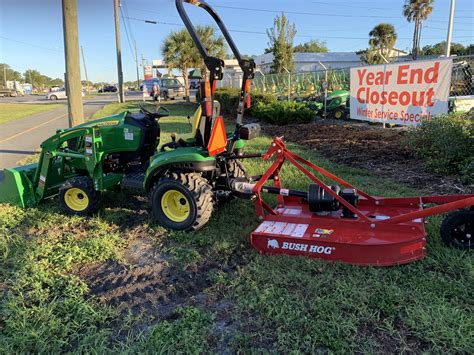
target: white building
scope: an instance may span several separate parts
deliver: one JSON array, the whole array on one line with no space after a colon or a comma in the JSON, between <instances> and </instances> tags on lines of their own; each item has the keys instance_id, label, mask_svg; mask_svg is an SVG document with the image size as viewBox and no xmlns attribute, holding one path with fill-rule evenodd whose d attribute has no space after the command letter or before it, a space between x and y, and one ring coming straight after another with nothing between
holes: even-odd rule
<instances>
[{"instance_id":1,"label":"white building","mask_svg":"<svg viewBox=\"0 0 474 355\"><path fill-rule=\"evenodd\" d=\"M295 72L310 72L324 70L324 66L328 68L349 68L362 65L360 58L355 52L331 52L327 53L295 53L294 56ZM273 63L273 53L267 53L262 55L261 55L254 58L257 68L258 69L265 74L269 73L271 71L271 67Z\"/></svg>"}]
</instances>

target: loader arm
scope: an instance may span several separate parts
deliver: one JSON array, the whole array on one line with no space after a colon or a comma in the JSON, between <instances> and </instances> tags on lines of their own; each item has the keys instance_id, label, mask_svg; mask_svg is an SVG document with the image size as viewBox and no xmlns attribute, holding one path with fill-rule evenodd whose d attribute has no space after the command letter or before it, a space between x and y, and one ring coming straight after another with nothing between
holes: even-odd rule
<instances>
[{"instance_id":1,"label":"loader arm","mask_svg":"<svg viewBox=\"0 0 474 355\"><path fill-rule=\"evenodd\" d=\"M38 201L51 195L56 193L58 186L64 182L67 173L64 169L64 159L77 160L76 165L78 169L86 170L88 174L96 184L97 189L101 189L100 183L102 175L102 164L96 164L102 160L103 152L101 152L102 140L98 130L93 127L77 127L64 131L60 131L55 135L44 141L41 145L41 152L37 170L33 182L33 186L36 186L35 194ZM84 139L81 151L76 150L65 146L65 142L82 139Z\"/></svg>"}]
</instances>

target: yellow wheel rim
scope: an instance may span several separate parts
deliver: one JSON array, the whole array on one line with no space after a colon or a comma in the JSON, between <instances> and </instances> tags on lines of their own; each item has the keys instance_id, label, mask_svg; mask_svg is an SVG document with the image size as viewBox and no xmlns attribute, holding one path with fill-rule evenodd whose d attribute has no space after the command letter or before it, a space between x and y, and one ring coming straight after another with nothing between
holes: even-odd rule
<instances>
[{"instance_id":1,"label":"yellow wheel rim","mask_svg":"<svg viewBox=\"0 0 474 355\"><path fill-rule=\"evenodd\" d=\"M174 222L183 222L189 217L190 213L190 205L188 200L182 192L175 190L167 190L163 195L161 199L161 204L162 210L165 216L169 219Z\"/></svg>"},{"instance_id":2,"label":"yellow wheel rim","mask_svg":"<svg viewBox=\"0 0 474 355\"><path fill-rule=\"evenodd\" d=\"M341 118L342 117L342 113L340 111L336 111L335 116L337 119Z\"/></svg>"},{"instance_id":3,"label":"yellow wheel rim","mask_svg":"<svg viewBox=\"0 0 474 355\"><path fill-rule=\"evenodd\" d=\"M85 210L88 207L89 203L89 198L86 192L79 188L71 188L66 191L66 192L64 196L64 200L67 206L71 209L78 212Z\"/></svg>"}]
</instances>

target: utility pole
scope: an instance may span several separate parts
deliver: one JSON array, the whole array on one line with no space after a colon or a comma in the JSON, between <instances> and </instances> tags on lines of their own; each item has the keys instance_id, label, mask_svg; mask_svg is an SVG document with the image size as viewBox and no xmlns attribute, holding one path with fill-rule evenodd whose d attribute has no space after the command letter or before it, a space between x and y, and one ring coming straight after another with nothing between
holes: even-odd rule
<instances>
[{"instance_id":1,"label":"utility pole","mask_svg":"<svg viewBox=\"0 0 474 355\"><path fill-rule=\"evenodd\" d=\"M137 54L137 50L136 41L134 41L135 57L136 66L137 82L137 91L140 87L140 85L139 70L138 59Z\"/></svg>"},{"instance_id":2,"label":"utility pole","mask_svg":"<svg viewBox=\"0 0 474 355\"><path fill-rule=\"evenodd\" d=\"M83 62L85 72L85 76L87 85L87 91L88 95L90 93L89 88L89 84L87 71L85 59L82 45L81 47L81 51Z\"/></svg>"},{"instance_id":3,"label":"utility pole","mask_svg":"<svg viewBox=\"0 0 474 355\"><path fill-rule=\"evenodd\" d=\"M70 127L77 125L84 122L84 119L81 93L82 89L80 74L80 66L78 33L77 16L77 0L62 0L63 29L66 67L66 92L68 100L69 122Z\"/></svg>"},{"instance_id":4,"label":"utility pole","mask_svg":"<svg viewBox=\"0 0 474 355\"><path fill-rule=\"evenodd\" d=\"M31 85L32 91L32 92L34 91L34 87L31 74L31 69L28 69L29 79Z\"/></svg>"},{"instance_id":5,"label":"utility pole","mask_svg":"<svg viewBox=\"0 0 474 355\"><path fill-rule=\"evenodd\" d=\"M446 44L445 52L445 56L448 57L450 56L450 50L452 37L452 33L454 16L455 0L451 0L450 15L448 28Z\"/></svg>"},{"instance_id":6,"label":"utility pole","mask_svg":"<svg viewBox=\"0 0 474 355\"><path fill-rule=\"evenodd\" d=\"M115 25L116 45L117 59L118 81L119 102L122 103L124 102L123 85L123 80L122 63L121 52L120 33L119 10L119 0L114 0L114 9Z\"/></svg>"},{"instance_id":7,"label":"utility pole","mask_svg":"<svg viewBox=\"0 0 474 355\"><path fill-rule=\"evenodd\" d=\"M7 82L6 69L6 64L3 65L4 82L5 87L7 86Z\"/></svg>"}]
</instances>

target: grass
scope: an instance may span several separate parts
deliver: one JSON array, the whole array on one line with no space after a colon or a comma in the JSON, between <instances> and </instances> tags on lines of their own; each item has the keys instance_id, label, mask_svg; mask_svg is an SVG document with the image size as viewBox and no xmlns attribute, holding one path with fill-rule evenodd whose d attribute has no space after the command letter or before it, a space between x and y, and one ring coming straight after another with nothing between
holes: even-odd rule
<instances>
[{"instance_id":1,"label":"grass","mask_svg":"<svg viewBox=\"0 0 474 355\"><path fill-rule=\"evenodd\" d=\"M373 353L400 352L473 353L474 319L472 315L473 273L472 255L442 246L438 232L440 216L428 220L428 256L421 261L398 267L382 268L360 267L295 257L271 257L259 255L249 244L248 235L258 224L252 204L243 200L237 200L216 209L209 224L197 233L167 232L144 219L133 229L130 225L141 218L130 198L110 192L98 214L90 218L63 216L54 199L27 210L5 205L0 206L0 304L0 352L82 352L163 353L256 352L269 353L362 352ZM97 299L89 297L87 285L75 272L78 267L108 260L122 260L124 250L136 236L152 239L157 252L165 255L185 273L205 276L209 284L203 291L207 301L177 308L173 317L141 326L141 315L121 319L113 306L104 307ZM365 171L338 165L320 157L316 152L290 143L290 149L334 172L373 194L390 195L412 195L416 192ZM193 105L170 105L172 116L161 119L162 142L167 142L172 131L184 136L190 129L185 117L193 112ZM282 176L294 187L305 187L305 180L293 169L284 166ZM248 151L263 151L271 141L267 136L250 141ZM257 160L245 161L250 174L261 172L267 164ZM121 109L119 104L111 104L97 114L112 114ZM116 337L117 326L124 336ZM125 107L132 108L134 103L126 103ZM211 262L212 268L201 268Z\"/></svg>"},{"instance_id":2,"label":"grass","mask_svg":"<svg viewBox=\"0 0 474 355\"><path fill-rule=\"evenodd\" d=\"M53 110L63 106L59 104L20 104L0 103L0 124L3 124L9 122L29 116L35 114L39 113Z\"/></svg>"}]
</instances>

